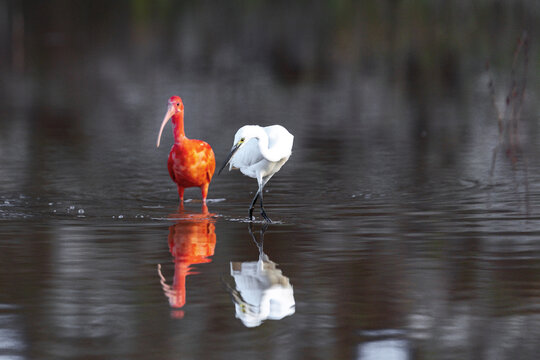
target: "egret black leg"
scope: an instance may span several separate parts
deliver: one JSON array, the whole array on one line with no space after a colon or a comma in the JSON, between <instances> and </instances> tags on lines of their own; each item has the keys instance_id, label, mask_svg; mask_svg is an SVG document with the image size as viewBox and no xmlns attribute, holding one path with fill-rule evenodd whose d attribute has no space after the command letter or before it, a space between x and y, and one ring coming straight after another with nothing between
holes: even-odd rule
<instances>
[{"instance_id":1,"label":"egret black leg","mask_svg":"<svg viewBox=\"0 0 540 360\"><path fill-rule=\"evenodd\" d=\"M260 196L261 214L263 218L264 218L266 222L271 223L272 223L271 219L268 217L264 209L263 204L263 199L262 188L260 191Z\"/></svg>"},{"instance_id":2,"label":"egret black leg","mask_svg":"<svg viewBox=\"0 0 540 360\"><path fill-rule=\"evenodd\" d=\"M266 223L262 225L260 232L261 239L264 239L264 233L265 233L269 226L269 225L270 224Z\"/></svg>"},{"instance_id":3,"label":"egret black leg","mask_svg":"<svg viewBox=\"0 0 540 360\"><path fill-rule=\"evenodd\" d=\"M253 232L253 224L251 221L248 226L248 231L253 240L257 245L258 247L258 242Z\"/></svg>"},{"instance_id":4,"label":"egret black leg","mask_svg":"<svg viewBox=\"0 0 540 360\"><path fill-rule=\"evenodd\" d=\"M262 260L264 255L263 248L264 238L264 234L268 228L269 224L268 223L264 223L261 228L260 231L260 239L258 240L257 241L256 237L253 232L253 224L251 221L248 226L248 231L259 250L259 255Z\"/></svg>"},{"instance_id":5,"label":"egret black leg","mask_svg":"<svg viewBox=\"0 0 540 360\"><path fill-rule=\"evenodd\" d=\"M249 219L250 221L254 219L252 213L253 215L253 212L254 206L259 196L260 189L256 194L251 203L249 210Z\"/></svg>"}]
</instances>

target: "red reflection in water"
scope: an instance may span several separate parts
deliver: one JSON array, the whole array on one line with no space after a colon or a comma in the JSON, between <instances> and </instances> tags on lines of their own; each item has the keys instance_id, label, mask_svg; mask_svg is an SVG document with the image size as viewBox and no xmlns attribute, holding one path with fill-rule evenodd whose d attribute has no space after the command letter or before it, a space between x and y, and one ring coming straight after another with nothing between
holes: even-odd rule
<instances>
[{"instance_id":1,"label":"red reflection in water","mask_svg":"<svg viewBox=\"0 0 540 360\"><path fill-rule=\"evenodd\" d=\"M158 265L158 272L161 279L161 283L165 294L168 298L171 307L177 310L173 311L171 315L177 318L182 318L184 314L183 310L178 310L184 306L186 302L186 276L197 273L192 271L192 265L212 262L210 258L214 253L216 243L215 224L215 220L212 213L209 213L207 206L203 203L201 213L189 213L184 211L183 205L181 205L177 214L171 214L169 218L179 219L174 225L170 226L168 239L169 247L175 265L174 278L172 285L167 284L166 280L161 271L161 265Z\"/></svg>"}]
</instances>

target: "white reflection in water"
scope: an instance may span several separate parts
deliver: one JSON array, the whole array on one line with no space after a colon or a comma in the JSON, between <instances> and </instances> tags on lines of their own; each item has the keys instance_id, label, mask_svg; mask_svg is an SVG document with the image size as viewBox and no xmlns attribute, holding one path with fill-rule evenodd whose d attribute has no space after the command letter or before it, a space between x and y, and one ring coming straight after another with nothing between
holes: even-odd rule
<instances>
[{"instance_id":1,"label":"white reflection in water","mask_svg":"<svg viewBox=\"0 0 540 360\"><path fill-rule=\"evenodd\" d=\"M278 320L295 313L295 302L293 292L293 288L290 283L289 278L283 275L281 270L277 268L276 263L272 262L263 251L263 243L264 233L267 227L265 225L261 230L261 239L258 243L252 231L252 224L250 224L249 232L259 249L259 257L258 261L244 262L230 262L230 274L234 278L236 289L230 289L235 307L236 317L240 319L246 327L255 327L260 325L266 319Z\"/></svg>"},{"instance_id":2,"label":"white reflection in water","mask_svg":"<svg viewBox=\"0 0 540 360\"><path fill-rule=\"evenodd\" d=\"M384 340L380 340L363 343L359 345L358 354L358 360L405 360L409 359L408 346L407 342L405 340L391 339L386 339Z\"/></svg>"},{"instance_id":3,"label":"white reflection in water","mask_svg":"<svg viewBox=\"0 0 540 360\"><path fill-rule=\"evenodd\" d=\"M23 359L23 357L18 354L25 350L25 344L22 335L22 331L17 327L21 322L17 315L11 314L0 314L0 359ZM0 309L5 308L0 303ZM5 307L9 308L9 306Z\"/></svg>"}]
</instances>

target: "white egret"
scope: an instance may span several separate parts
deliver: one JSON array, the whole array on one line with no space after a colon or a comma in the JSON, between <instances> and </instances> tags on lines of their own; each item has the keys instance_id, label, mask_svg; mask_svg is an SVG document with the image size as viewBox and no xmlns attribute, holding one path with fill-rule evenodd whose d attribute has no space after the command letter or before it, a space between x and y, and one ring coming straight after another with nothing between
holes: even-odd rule
<instances>
[{"instance_id":1,"label":"white egret","mask_svg":"<svg viewBox=\"0 0 540 360\"><path fill-rule=\"evenodd\" d=\"M291 155L294 137L287 129L280 125L275 125L264 127L253 125L247 125L240 128L235 135L232 149L218 173L218 176L226 165L230 164L229 170L234 169L238 169L245 175L257 179L258 183L258 190L251 203L249 210L249 219L254 220L252 215L254 206L260 196L261 215L267 222L271 222L264 209L263 204L263 188L273 175L279 171Z\"/></svg>"}]
</instances>

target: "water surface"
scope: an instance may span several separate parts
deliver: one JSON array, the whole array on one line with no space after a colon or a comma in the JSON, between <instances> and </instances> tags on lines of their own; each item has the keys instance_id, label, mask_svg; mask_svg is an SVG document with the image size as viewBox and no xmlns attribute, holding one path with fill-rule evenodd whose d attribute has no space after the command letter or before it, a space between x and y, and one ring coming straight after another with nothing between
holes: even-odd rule
<instances>
[{"instance_id":1,"label":"water surface","mask_svg":"<svg viewBox=\"0 0 540 360\"><path fill-rule=\"evenodd\" d=\"M484 32L455 48L439 39L441 49L433 63L418 54L433 54L430 41L417 43L390 36L394 25L385 25L389 38L375 32L380 26L365 19L355 7L352 22L338 9L327 23L324 6L306 14L297 49L290 31L279 32L279 25L266 32L265 4L238 12L222 9L236 20L233 28L221 25L220 9L184 7L182 21L150 11L147 19L134 7L126 18L115 4L101 21L90 9L57 4L55 10L75 13L90 11L88 23L40 20L25 1L22 7L3 3L16 27L18 16L25 18L27 41L24 60L18 60L16 33L6 42L14 58L3 66L0 136L0 358L13 359L151 359L251 359L255 358L310 359L516 358L535 359L540 349L540 180L540 149L537 144L536 103L530 100L538 90L534 67L530 71L518 146L501 145L491 176L493 150L499 145L499 134L483 64L488 55L472 49ZM211 143L219 165L230 149L235 131L243 124L283 124L296 136L291 159L267 185L264 204L272 221L261 240L262 220L249 224L246 217L257 183L235 171L214 177L206 209L201 203L199 189L187 189L185 206L179 208L175 187L167 175L166 158L173 139L168 126L159 149L154 144L169 95L181 95L186 108L186 135ZM504 97L514 42L503 41L493 72L499 93ZM283 19L283 28L290 30L303 11L278 7L269 17ZM399 23L405 28L448 26L450 39L466 38L453 26L453 17L442 25ZM316 48L317 38L326 45L339 38L359 48L335 46L332 57ZM353 39L365 30L381 42ZM390 12L405 20L413 6ZM176 34L173 47L162 34L169 30ZM509 25L512 35L522 31ZM225 30L216 35L212 25Z\"/></svg>"}]
</instances>

